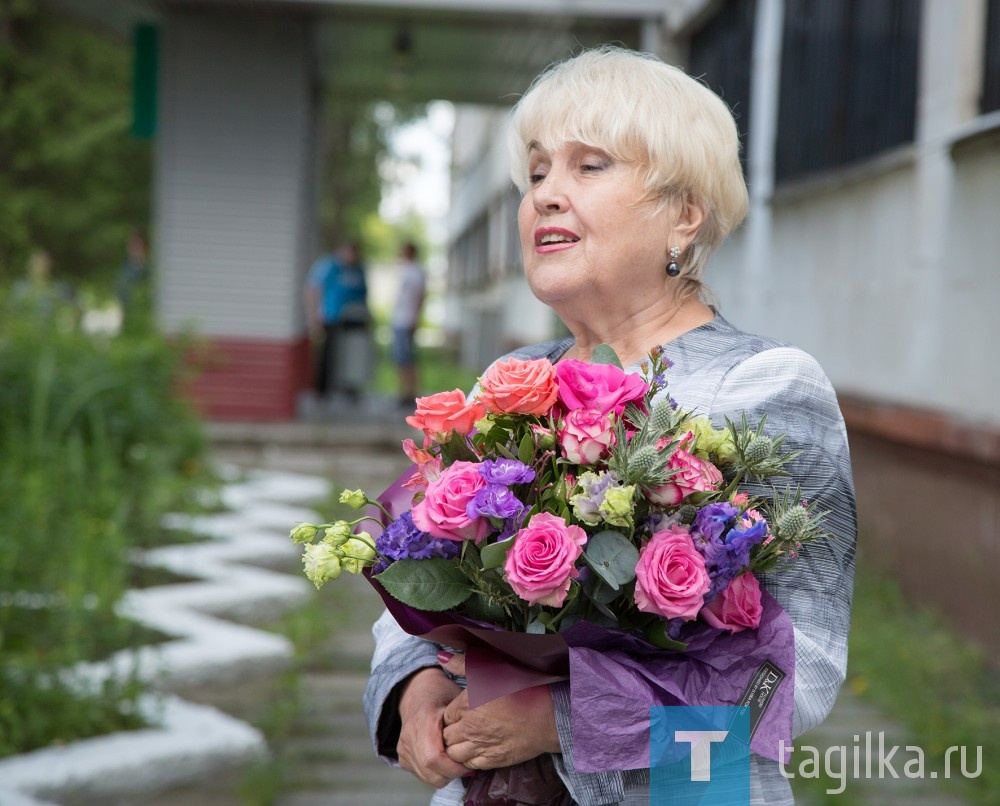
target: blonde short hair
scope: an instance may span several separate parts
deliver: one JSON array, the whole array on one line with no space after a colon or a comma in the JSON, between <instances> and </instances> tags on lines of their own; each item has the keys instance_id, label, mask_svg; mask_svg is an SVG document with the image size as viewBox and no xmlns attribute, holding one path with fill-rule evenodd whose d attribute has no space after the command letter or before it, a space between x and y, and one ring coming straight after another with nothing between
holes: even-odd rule
<instances>
[{"instance_id":1,"label":"blonde short hair","mask_svg":"<svg viewBox=\"0 0 1000 806\"><path fill-rule=\"evenodd\" d=\"M706 217L683 260L683 276L697 283L709 255L744 218L748 208L748 194L739 158L740 145L736 126L728 106L704 84L654 56L613 46L591 49L551 66L539 75L512 111L509 139L512 178L523 194L528 189L528 158L531 145L538 142L549 148L568 142L578 142L604 150L614 158L634 164L645 195L637 201L653 201L662 204L689 201L701 204Z\"/></svg>"}]
</instances>

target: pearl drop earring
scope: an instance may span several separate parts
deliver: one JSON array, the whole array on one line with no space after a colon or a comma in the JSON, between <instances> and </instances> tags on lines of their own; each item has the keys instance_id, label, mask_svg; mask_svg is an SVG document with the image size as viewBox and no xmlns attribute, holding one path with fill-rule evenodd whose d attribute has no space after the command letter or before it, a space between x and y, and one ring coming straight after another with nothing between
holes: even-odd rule
<instances>
[{"instance_id":1,"label":"pearl drop earring","mask_svg":"<svg viewBox=\"0 0 1000 806\"><path fill-rule=\"evenodd\" d=\"M669 250L669 255L671 259L666 268L666 274L670 277L676 277L680 275L681 269L676 259L681 255L682 250L676 246L672 246Z\"/></svg>"}]
</instances>

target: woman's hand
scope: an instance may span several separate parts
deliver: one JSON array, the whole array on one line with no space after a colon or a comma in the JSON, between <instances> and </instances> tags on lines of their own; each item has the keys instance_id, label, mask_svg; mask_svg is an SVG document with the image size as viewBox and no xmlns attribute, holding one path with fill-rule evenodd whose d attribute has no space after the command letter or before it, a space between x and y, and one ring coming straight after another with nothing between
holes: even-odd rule
<instances>
[{"instance_id":1,"label":"woman's hand","mask_svg":"<svg viewBox=\"0 0 1000 806\"><path fill-rule=\"evenodd\" d=\"M444 787L449 781L467 774L467 769L447 755L443 740L443 716L446 708L461 691L460 687L444 675L439 669L431 667L416 672L407 682L400 699L399 711L402 725L397 750L400 765L425 783L436 788Z\"/></svg>"},{"instance_id":2,"label":"woman's hand","mask_svg":"<svg viewBox=\"0 0 1000 806\"><path fill-rule=\"evenodd\" d=\"M545 753L561 753L550 690L547 685L529 688L491 701L474 709L469 708L467 691L463 690L445 709L443 734L447 755L468 769L492 769L510 766ZM465 655L456 655L443 664L444 668L457 675L465 675Z\"/></svg>"}]
</instances>

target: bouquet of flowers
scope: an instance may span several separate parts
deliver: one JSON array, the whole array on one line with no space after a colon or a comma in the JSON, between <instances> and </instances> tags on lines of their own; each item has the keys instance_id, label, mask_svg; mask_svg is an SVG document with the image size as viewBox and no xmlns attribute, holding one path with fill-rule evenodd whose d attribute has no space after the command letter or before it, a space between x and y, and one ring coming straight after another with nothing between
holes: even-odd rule
<instances>
[{"instance_id":1,"label":"bouquet of flowers","mask_svg":"<svg viewBox=\"0 0 1000 806\"><path fill-rule=\"evenodd\" d=\"M795 455L781 452L782 438L764 436L764 420L751 429L746 419L717 430L707 418L692 416L663 394L669 362L655 349L639 375L625 373L612 352L595 354L593 362L508 359L488 370L471 401L459 389L422 398L407 422L425 434L422 448L407 439L402 448L416 465L402 486L412 492L412 507L395 516L361 491L345 491L341 499L357 508L376 503L382 518L366 515L358 520L295 527L291 538L307 544L303 558L306 574L319 587L345 570L356 574L366 567L392 597L422 611L455 611L514 632L556 632L581 620L640 633L654 645L683 650L683 624L697 619L730 633L758 626L762 609L757 574L794 555L801 543L822 536L821 516L790 490L764 503L738 491L743 479L783 475L782 465ZM378 536L355 527L368 519L388 523Z\"/></svg>"},{"instance_id":2,"label":"bouquet of flowers","mask_svg":"<svg viewBox=\"0 0 1000 806\"><path fill-rule=\"evenodd\" d=\"M701 651L718 635L758 630L768 604L756 575L795 555L801 544L823 536L822 515L790 488L766 500L749 497L739 486L747 480L782 476L782 466L796 454L782 451L783 437L764 435L765 422L726 421L724 429L683 409L667 394L668 359L655 348L637 374L625 372L611 348L602 345L590 362L506 359L490 367L469 399L460 389L418 399L416 411L406 422L424 434L422 446L409 439L402 445L414 468L376 501L360 490L343 492L341 500L358 508L375 507L356 521L297 525L291 539L304 544L304 571L317 587L345 572L367 574L405 630L446 642L461 641L463 630L477 646L484 641L517 664L528 665L553 645L524 642L560 636L568 647L615 647L630 651ZM474 664L468 663L470 705L504 693L501 674L479 675L489 693L474 697ZM566 652L554 666L536 668L541 680L566 678Z\"/></svg>"}]
</instances>

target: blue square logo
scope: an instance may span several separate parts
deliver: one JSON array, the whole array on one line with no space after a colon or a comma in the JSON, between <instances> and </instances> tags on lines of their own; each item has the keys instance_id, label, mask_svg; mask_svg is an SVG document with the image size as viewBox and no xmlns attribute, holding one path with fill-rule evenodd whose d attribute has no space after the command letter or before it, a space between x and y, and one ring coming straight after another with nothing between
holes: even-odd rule
<instances>
[{"instance_id":1,"label":"blue square logo","mask_svg":"<svg viewBox=\"0 0 1000 806\"><path fill-rule=\"evenodd\" d=\"M658 706L650 709L650 727L651 806L750 806L750 716L748 707L732 706Z\"/></svg>"}]
</instances>

